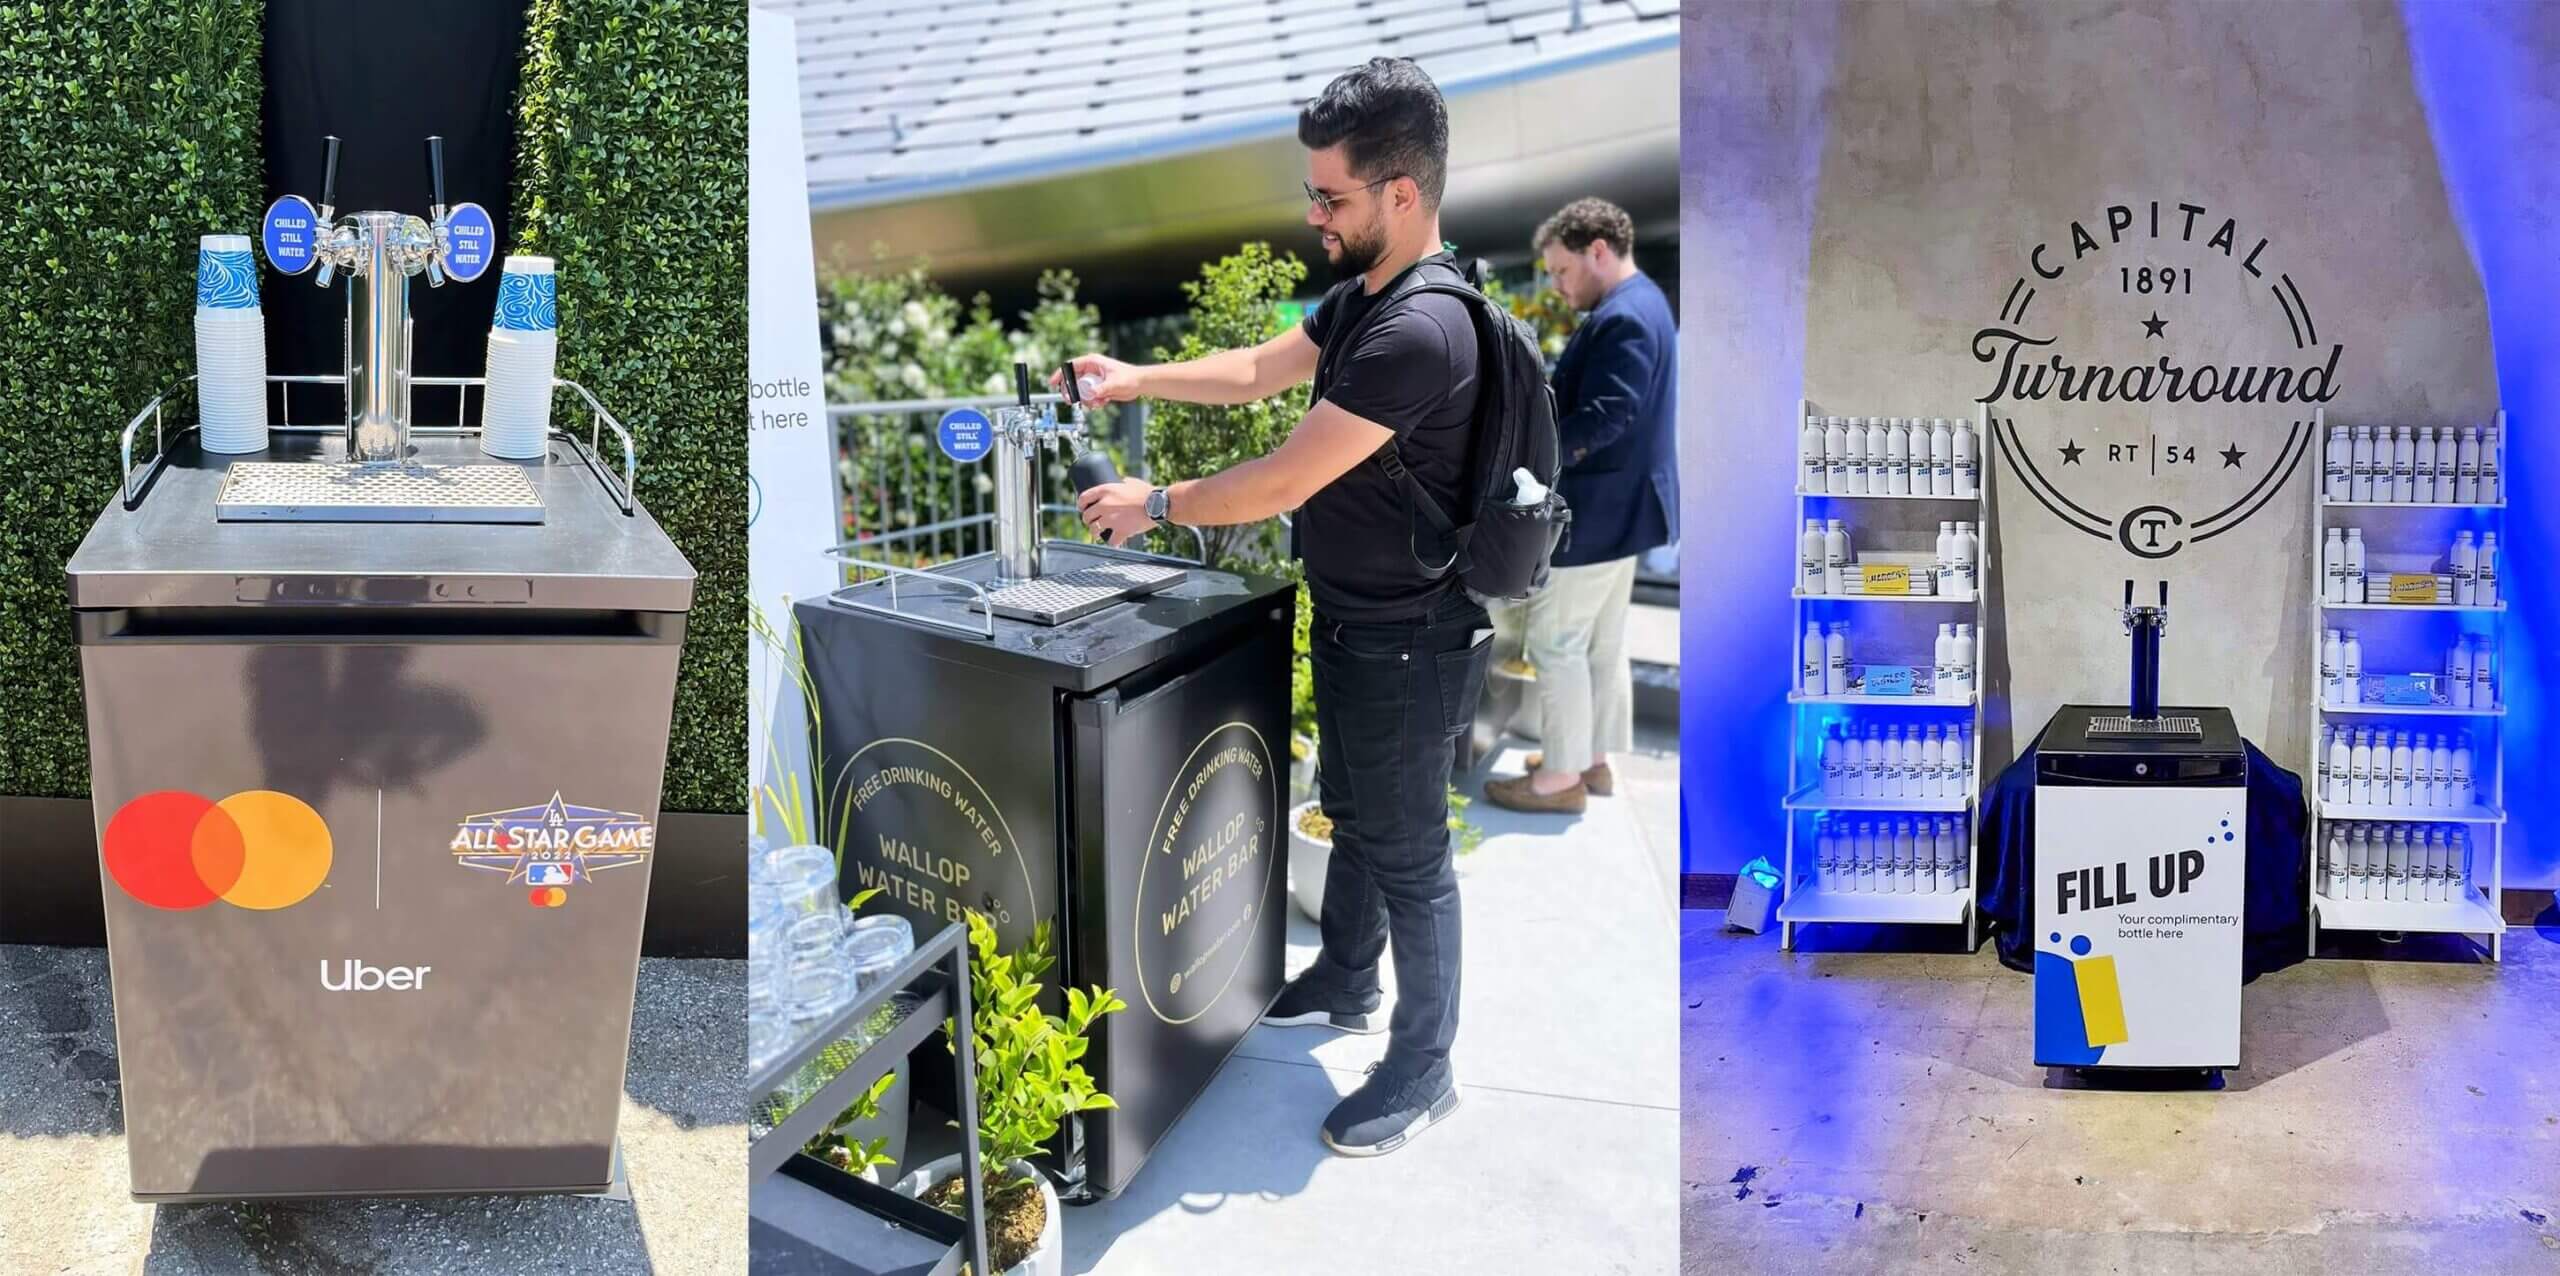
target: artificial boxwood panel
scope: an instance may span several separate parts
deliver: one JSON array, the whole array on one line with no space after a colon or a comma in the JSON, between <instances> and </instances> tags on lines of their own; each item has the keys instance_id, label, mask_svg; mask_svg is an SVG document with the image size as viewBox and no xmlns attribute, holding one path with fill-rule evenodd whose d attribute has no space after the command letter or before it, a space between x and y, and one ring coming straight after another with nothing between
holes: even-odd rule
<instances>
[{"instance_id":1,"label":"artificial boxwood panel","mask_svg":"<svg viewBox=\"0 0 2560 1276\"><path fill-rule=\"evenodd\" d=\"M89 791L83 702L65 590L64 564L117 486L114 434L153 394L192 369L195 255L200 234L253 228L261 197L261 0L76 0L0 5L0 204L11 224L0 240L0 579L0 794L83 798Z\"/></svg>"},{"instance_id":2,"label":"artificial boxwood panel","mask_svg":"<svg viewBox=\"0 0 2560 1276\"><path fill-rule=\"evenodd\" d=\"M521 250L556 258L561 375L583 382L635 432L641 453L638 495L700 573L680 673L664 801L670 809L737 813L745 810L746 540L744 528L746 388L746 13L736 0L534 0L529 9L515 212Z\"/></svg>"}]
</instances>

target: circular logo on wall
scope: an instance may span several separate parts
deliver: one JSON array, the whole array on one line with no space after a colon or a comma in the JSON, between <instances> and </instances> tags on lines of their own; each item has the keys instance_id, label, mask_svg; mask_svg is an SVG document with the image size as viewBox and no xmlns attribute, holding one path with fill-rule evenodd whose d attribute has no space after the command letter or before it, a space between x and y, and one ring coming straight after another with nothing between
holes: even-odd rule
<instances>
[{"instance_id":1,"label":"circular logo on wall","mask_svg":"<svg viewBox=\"0 0 2560 1276\"><path fill-rule=\"evenodd\" d=\"M1987 406L1991 438L2008 467L2047 511L2070 527L2143 559L2160 560L2240 526L2281 492L2315 442L2314 413L2335 396L2343 345L2323 342L2316 313L2265 238L2245 232L2238 219L2196 203L2156 200L2108 206L2029 250L2026 270L2007 289L1996 323L1977 330L1969 348L1989 384L1976 401ZM2067 314L2088 347L2072 350L2055 334Z\"/></svg>"},{"instance_id":2,"label":"circular logo on wall","mask_svg":"<svg viewBox=\"0 0 2560 1276\"><path fill-rule=\"evenodd\" d=\"M1153 825L1137 879L1134 926L1136 962L1143 1001L1160 1020L1170 1024L1190 1023L1218 1003L1240 968L1281 861L1272 848L1278 802L1276 772L1265 739L1248 723L1228 722L1206 734L1176 772Z\"/></svg>"},{"instance_id":3,"label":"circular logo on wall","mask_svg":"<svg viewBox=\"0 0 2560 1276\"><path fill-rule=\"evenodd\" d=\"M968 910L985 914L1012 946L1041 918L1028 867L1013 834L989 793L963 765L936 747L916 740L891 736L863 746L838 769L819 818L842 828L844 844L838 847L844 885L855 891L879 889L875 902L932 927L960 921Z\"/></svg>"}]
</instances>

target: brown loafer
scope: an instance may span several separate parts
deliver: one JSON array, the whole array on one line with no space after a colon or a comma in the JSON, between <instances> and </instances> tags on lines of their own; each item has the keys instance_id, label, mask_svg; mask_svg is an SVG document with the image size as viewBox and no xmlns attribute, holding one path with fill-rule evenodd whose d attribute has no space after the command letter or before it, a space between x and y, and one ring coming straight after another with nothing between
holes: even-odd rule
<instances>
[{"instance_id":1,"label":"brown loafer","mask_svg":"<svg viewBox=\"0 0 2560 1276\"><path fill-rule=\"evenodd\" d=\"M1591 795L1604 797L1613 795L1614 783L1613 774L1607 762L1601 762L1581 773L1581 782ZM1543 769L1544 753L1532 753L1525 758L1525 766L1531 773Z\"/></svg>"},{"instance_id":2,"label":"brown loafer","mask_svg":"<svg viewBox=\"0 0 2560 1276\"><path fill-rule=\"evenodd\" d=\"M1543 794L1536 792L1528 775L1487 780L1484 791L1487 799L1506 809L1530 813L1556 813L1579 814L1586 809L1587 788L1578 782L1570 788L1555 793Z\"/></svg>"}]
</instances>

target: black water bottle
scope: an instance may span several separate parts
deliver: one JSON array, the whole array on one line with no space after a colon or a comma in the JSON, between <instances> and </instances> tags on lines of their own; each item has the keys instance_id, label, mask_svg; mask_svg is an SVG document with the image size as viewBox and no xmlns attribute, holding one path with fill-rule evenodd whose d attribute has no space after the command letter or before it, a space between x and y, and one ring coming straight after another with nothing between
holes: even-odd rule
<instances>
[{"instance_id":1,"label":"black water bottle","mask_svg":"<svg viewBox=\"0 0 2560 1276\"><path fill-rule=\"evenodd\" d=\"M1082 452L1069 465L1069 478L1074 490L1080 494L1095 487L1116 482L1121 476L1112 458L1105 452L1096 449ZM1105 529L1100 535L1104 543L1110 543L1112 533Z\"/></svg>"}]
</instances>

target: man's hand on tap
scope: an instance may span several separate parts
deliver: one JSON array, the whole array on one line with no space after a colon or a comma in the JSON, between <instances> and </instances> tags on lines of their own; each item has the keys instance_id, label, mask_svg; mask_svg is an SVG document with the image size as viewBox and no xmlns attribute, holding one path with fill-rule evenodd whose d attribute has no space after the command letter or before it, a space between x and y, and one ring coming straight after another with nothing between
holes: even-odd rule
<instances>
[{"instance_id":1,"label":"man's hand on tap","mask_svg":"<svg viewBox=\"0 0 2560 1276\"><path fill-rule=\"evenodd\" d=\"M1078 382L1083 383L1075 393L1071 393L1061 373L1051 372L1048 382L1051 391L1075 397L1080 394L1084 407L1097 407L1113 403L1133 401L1140 397L1139 370L1136 366L1101 354L1086 354L1071 360Z\"/></svg>"},{"instance_id":2,"label":"man's hand on tap","mask_svg":"<svg viewBox=\"0 0 2560 1276\"><path fill-rule=\"evenodd\" d=\"M1143 478L1125 477L1110 483L1097 485L1079 494L1078 503L1081 519L1097 538L1113 545L1125 546L1133 539L1158 526L1146 515L1144 506L1153 487Z\"/></svg>"}]
</instances>

